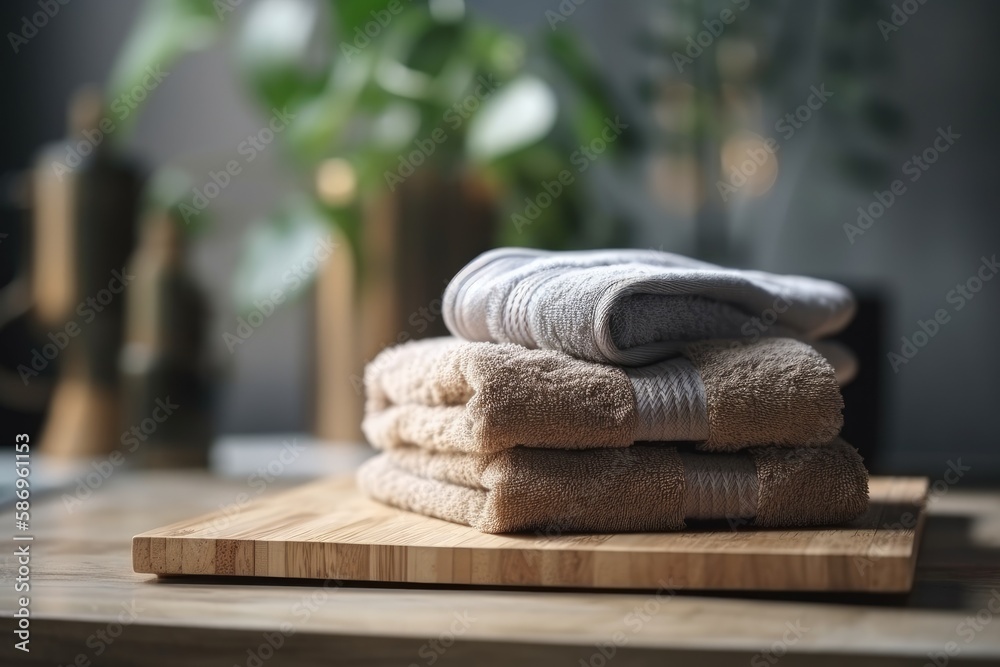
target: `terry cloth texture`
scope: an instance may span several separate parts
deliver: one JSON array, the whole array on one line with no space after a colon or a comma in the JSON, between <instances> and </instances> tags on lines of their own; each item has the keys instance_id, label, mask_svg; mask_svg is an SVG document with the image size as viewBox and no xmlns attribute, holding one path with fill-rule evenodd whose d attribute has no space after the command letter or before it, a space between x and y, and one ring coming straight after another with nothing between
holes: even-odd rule
<instances>
[{"instance_id":1,"label":"terry cloth texture","mask_svg":"<svg viewBox=\"0 0 1000 667\"><path fill-rule=\"evenodd\" d=\"M751 339L768 336L814 340L842 329L853 316L855 305L849 290L835 283L801 276L781 276L763 272L728 269L670 253L648 250L615 250L554 252L502 247L480 255L455 276L444 291L443 316L450 332L464 340L515 343L530 348L559 350L584 360L628 366L643 366L678 354L687 342L708 339Z\"/></svg>"},{"instance_id":2,"label":"terry cloth texture","mask_svg":"<svg viewBox=\"0 0 1000 667\"><path fill-rule=\"evenodd\" d=\"M753 343L713 342L688 343L683 356L649 366L627 369L584 361L556 351L527 349L517 345L467 342L448 337L411 342L382 351L366 368L365 383L367 398L363 429L370 443L381 449L412 446L441 451L488 453L519 446L570 449L625 447L639 441L695 441L703 451L731 451L759 445L794 446L823 444L836 437L842 425L842 399L831 365L807 344L791 339L765 338Z\"/></svg>"},{"instance_id":3,"label":"terry cloth texture","mask_svg":"<svg viewBox=\"0 0 1000 667\"><path fill-rule=\"evenodd\" d=\"M366 462L358 471L358 486L372 498L399 508L471 526L485 533L534 531L546 534L565 532L627 532L680 530L690 519L723 519L762 527L794 527L843 523L857 518L867 510L868 476L860 457L853 447L838 439L822 447L756 448L733 454L699 454L663 444L646 444L620 449L565 450L517 448L486 455L433 452L412 447L390 450Z\"/></svg>"}]
</instances>

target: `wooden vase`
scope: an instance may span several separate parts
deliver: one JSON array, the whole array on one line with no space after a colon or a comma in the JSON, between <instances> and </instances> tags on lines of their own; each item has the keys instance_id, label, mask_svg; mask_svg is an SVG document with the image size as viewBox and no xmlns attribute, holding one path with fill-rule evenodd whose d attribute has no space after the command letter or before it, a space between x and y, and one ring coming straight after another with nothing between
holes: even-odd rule
<instances>
[{"instance_id":1,"label":"wooden vase","mask_svg":"<svg viewBox=\"0 0 1000 667\"><path fill-rule=\"evenodd\" d=\"M341 245L335 261L327 262L317 282L317 357L315 429L318 436L331 441L360 441L364 397L363 390L364 366L385 347L411 340L448 334L441 315L441 297L447 283L467 262L492 246L496 222L495 196L481 178L469 172L445 173L429 167L416 172L392 192L365 202L361 245L355 261L343 237L336 240Z\"/></svg>"}]
</instances>

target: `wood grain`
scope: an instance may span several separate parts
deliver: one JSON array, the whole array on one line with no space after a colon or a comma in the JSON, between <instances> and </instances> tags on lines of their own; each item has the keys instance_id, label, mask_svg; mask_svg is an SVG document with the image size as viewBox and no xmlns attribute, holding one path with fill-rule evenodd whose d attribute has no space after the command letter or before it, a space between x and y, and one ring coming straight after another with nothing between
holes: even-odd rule
<instances>
[{"instance_id":1,"label":"wood grain","mask_svg":"<svg viewBox=\"0 0 1000 667\"><path fill-rule=\"evenodd\" d=\"M239 504L245 496L268 499L288 490L291 478L277 479L264 490L248 486L246 477L222 478L198 472L122 472L113 476L82 505L68 509L59 493L37 498L32 507L34 533L31 588L32 652L15 651L12 641L0 643L0 665L80 665L80 655L102 667L211 667L249 664L247 650L260 645L263 633L283 633L285 644L264 666L320 667L332 664L427 664L426 646L450 630L456 612L473 616L477 621L434 663L434 667L454 665L597 665L604 656L594 652L623 631L627 639L607 666L774 664L774 650L792 622L810 628L780 659L780 667L851 665L857 667L924 665L950 642L959 642L962 651L947 664L1000 664L1000 622L985 624L970 643L956 633L956 627L993 606L1000 589L1000 492L952 487L945 493L931 493L913 590L909 595L831 594L704 594L682 591L659 604L640 627L629 622L657 598L644 592L385 585L257 578L209 577L162 577L133 573L130 538L145 529ZM93 639L136 603L140 615L98 658ZM0 614L12 617L19 594L12 585L0 587ZM17 575L17 558L0 556L0 578L12 582ZM10 521L0 531L8 544L16 530ZM349 473L348 465L327 467L327 471Z\"/></svg>"},{"instance_id":2,"label":"wood grain","mask_svg":"<svg viewBox=\"0 0 1000 667\"><path fill-rule=\"evenodd\" d=\"M485 535L471 528L383 506L359 494L350 478L331 478L246 505L240 512L221 511L134 536L132 554L135 572L165 575L223 575L441 584L619 589L686 589L705 590L903 592L911 589L928 482L923 478L872 478L870 509L865 516L846 526L795 530L730 529L726 526L696 527L684 532L601 535Z\"/></svg>"},{"instance_id":3,"label":"wood grain","mask_svg":"<svg viewBox=\"0 0 1000 667\"><path fill-rule=\"evenodd\" d=\"M317 436L334 441L360 441L363 398L359 385L366 364L387 346L419 337L447 335L441 315L441 296L446 284L470 260L492 247L496 223L495 195L489 185L474 174L444 174L432 169L421 169L389 192L364 200L359 263L364 275L358 273L348 239L339 235L337 255L325 263L317 284L316 391L315 409Z\"/></svg>"}]
</instances>

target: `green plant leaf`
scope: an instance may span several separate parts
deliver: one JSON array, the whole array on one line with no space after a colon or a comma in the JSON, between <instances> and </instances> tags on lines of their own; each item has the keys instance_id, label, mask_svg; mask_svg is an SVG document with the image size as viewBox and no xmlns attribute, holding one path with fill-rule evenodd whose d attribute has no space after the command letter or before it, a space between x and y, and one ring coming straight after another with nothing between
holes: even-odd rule
<instances>
[{"instance_id":1,"label":"green plant leaf","mask_svg":"<svg viewBox=\"0 0 1000 667\"><path fill-rule=\"evenodd\" d=\"M131 112L142 104L135 92L143 90L142 100L148 98L151 78L149 74L157 71L168 72L175 62L186 53L206 48L214 42L223 24L224 13L220 19L212 0L150 0L141 11L139 17L118 57L110 75L107 90L110 107L115 108L117 103L124 101ZM116 141L121 141L127 136L138 114L130 113L119 119L118 131L115 135Z\"/></svg>"},{"instance_id":2,"label":"green plant leaf","mask_svg":"<svg viewBox=\"0 0 1000 667\"><path fill-rule=\"evenodd\" d=\"M340 39L354 46L367 47L366 38L371 39L370 35L365 33L365 25L370 22L374 22L378 25L379 12L387 9L387 2L383 0L330 0L329 4L333 9L337 29Z\"/></svg>"},{"instance_id":3,"label":"green plant leaf","mask_svg":"<svg viewBox=\"0 0 1000 667\"><path fill-rule=\"evenodd\" d=\"M236 46L236 53L240 68L254 92L271 108L284 108L300 98L316 94L322 87L328 68L329 58L322 57L322 67L317 67L310 57L316 49L319 34L321 7L317 0L263 0L250 7Z\"/></svg>"},{"instance_id":4,"label":"green plant leaf","mask_svg":"<svg viewBox=\"0 0 1000 667\"><path fill-rule=\"evenodd\" d=\"M424 32L416 40L406 58L404 64L411 69L422 72L432 77L438 76L441 72L457 47L463 33L463 24L442 24L430 23Z\"/></svg>"},{"instance_id":5,"label":"green plant leaf","mask_svg":"<svg viewBox=\"0 0 1000 667\"><path fill-rule=\"evenodd\" d=\"M305 99L298 108L295 120L290 126L287 135L293 151L299 158L308 162L314 162L328 155L337 139L342 135L358 109L359 101L366 89L370 88L373 77L374 63L373 53L365 52L355 58L347 59L343 58L337 59L323 91L314 97Z\"/></svg>"},{"instance_id":6,"label":"green plant leaf","mask_svg":"<svg viewBox=\"0 0 1000 667\"><path fill-rule=\"evenodd\" d=\"M471 158L485 162L496 160L540 141L552 131L557 118L558 103L555 94L547 83L534 76L524 75L507 84L485 99L476 115L469 122L467 140L467 152Z\"/></svg>"},{"instance_id":7,"label":"green plant leaf","mask_svg":"<svg viewBox=\"0 0 1000 667\"><path fill-rule=\"evenodd\" d=\"M255 309L255 303L265 299L273 300L275 291L292 300L310 285L325 261L337 261L330 245L331 234L327 217L306 198L300 196L291 199L270 217L253 226L246 234L242 255L236 269L233 289L236 304L242 313Z\"/></svg>"}]
</instances>

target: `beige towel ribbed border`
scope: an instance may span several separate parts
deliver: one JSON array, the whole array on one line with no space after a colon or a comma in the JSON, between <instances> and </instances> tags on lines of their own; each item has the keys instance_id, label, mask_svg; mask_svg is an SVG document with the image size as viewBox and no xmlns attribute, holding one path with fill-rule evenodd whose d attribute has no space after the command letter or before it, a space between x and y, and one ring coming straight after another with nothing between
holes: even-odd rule
<instances>
[{"instance_id":1,"label":"beige towel ribbed border","mask_svg":"<svg viewBox=\"0 0 1000 667\"><path fill-rule=\"evenodd\" d=\"M792 339L763 339L754 343L704 342L687 345L684 356L646 367L629 369L579 360L557 351L528 349L512 344L474 343L451 338L433 338L386 349L367 366L365 381L367 397L363 429L370 443L381 450L411 445L433 450L485 453L521 446L572 449L627 446L639 441L697 441L705 451L733 451L756 445L793 446L822 444L837 436L842 424L842 398L831 365L809 345Z\"/></svg>"},{"instance_id":2,"label":"beige towel ribbed border","mask_svg":"<svg viewBox=\"0 0 1000 667\"><path fill-rule=\"evenodd\" d=\"M564 532L631 532L680 530L690 519L727 519L731 525L791 527L833 524L850 521L867 511L868 474L856 450L838 438L822 447L778 448L752 448L736 454L701 454L662 444L645 444L617 449L563 450L515 448L488 455L431 452L415 448L400 448L380 454L364 464L358 472L359 487L370 496L392 506L470 526L488 534L529 531L547 535Z\"/></svg>"}]
</instances>

